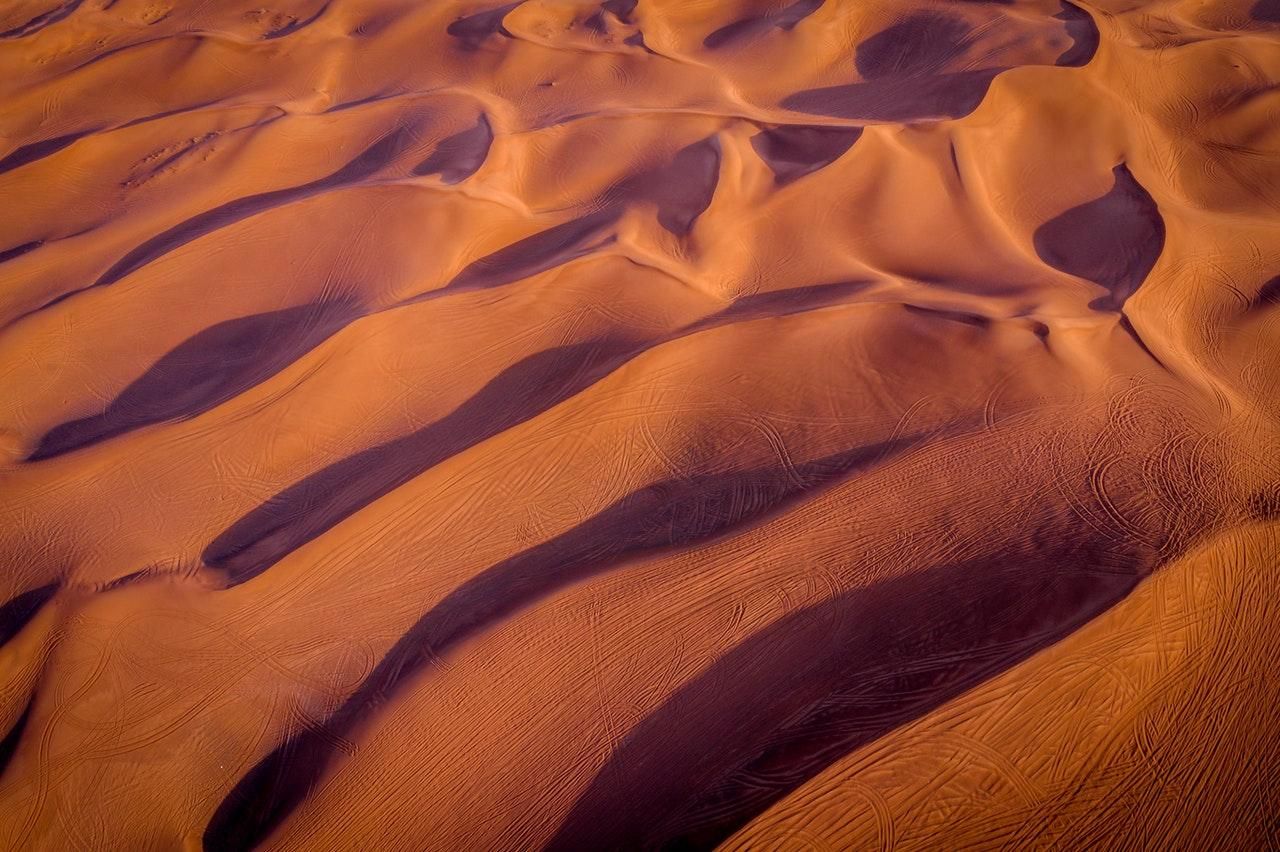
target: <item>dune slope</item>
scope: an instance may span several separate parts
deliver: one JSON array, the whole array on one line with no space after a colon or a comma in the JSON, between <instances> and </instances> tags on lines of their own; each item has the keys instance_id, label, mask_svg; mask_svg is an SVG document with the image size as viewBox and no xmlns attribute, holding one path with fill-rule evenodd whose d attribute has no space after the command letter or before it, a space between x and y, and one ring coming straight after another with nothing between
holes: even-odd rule
<instances>
[{"instance_id":1,"label":"dune slope","mask_svg":"<svg viewBox=\"0 0 1280 852\"><path fill-rule=\"evenodd\" d=\"M219 0L12 0L0 14L0 427L0 849L1255 848L1280 845L1277 588L1280 547L1280 9L1272 0L519 0Z\"/></svg>"}]
</instances>

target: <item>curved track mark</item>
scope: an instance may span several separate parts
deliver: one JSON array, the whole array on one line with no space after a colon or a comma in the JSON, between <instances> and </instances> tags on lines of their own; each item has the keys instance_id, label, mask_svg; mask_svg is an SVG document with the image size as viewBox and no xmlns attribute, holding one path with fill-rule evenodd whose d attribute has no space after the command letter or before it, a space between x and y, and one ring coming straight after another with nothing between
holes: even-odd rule
<instances>
[{"instance_id":1,"label":"curved track mark","mask_svg":"<svg viewBox=\"0 0 1280 852\"><path fill-rule=\"evenodd\" d=\"M308 729L290 737L253 768L224 799L203 835L206 850L248 850L264 840L311 792L335 757L334 745L392 696L404 679L424 669L458 643L560 589L615 568L621 560L665 548L690 546L760 519L808 491L870 466L919 442L919 436L862 447L793 468L760 469L666 481L637 490L567 532L492 567L458 587L430 610L396 643L361 686L319 730Z\"/></svg>"}]
</instances>

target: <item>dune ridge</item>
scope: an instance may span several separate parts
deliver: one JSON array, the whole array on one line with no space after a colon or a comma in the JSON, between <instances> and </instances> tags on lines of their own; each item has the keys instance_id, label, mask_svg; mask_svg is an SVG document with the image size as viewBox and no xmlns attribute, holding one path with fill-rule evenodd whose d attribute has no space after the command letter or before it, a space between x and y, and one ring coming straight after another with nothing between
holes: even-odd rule
<instances>
[{"instance_id":1,"label":"dune ridge","mask_svg":"<svg viewBox=\"0 0 1280 852\"><path fill-rule=\"evenodd\" d=\"M1265 847L1278 844L1275 588L1280 543L1280 8L1270 0L866 0L439 0L223 0L14 0L0 19L0 377L0 846L7 849L281 849Z\"/></svg>"}]
</instances>

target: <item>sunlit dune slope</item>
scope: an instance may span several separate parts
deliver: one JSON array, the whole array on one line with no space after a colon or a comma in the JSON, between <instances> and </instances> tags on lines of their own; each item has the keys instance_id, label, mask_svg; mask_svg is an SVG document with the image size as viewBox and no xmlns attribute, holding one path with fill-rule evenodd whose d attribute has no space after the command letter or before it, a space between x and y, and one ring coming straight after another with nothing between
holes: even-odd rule
<instances>
[{"instance_id":1,"label":"sunlit dune slope","mask_svg":"<svg viewBox=\"0 0 1280 852\"><path fill-rule=\"evenodd\" d=\"M1278 848L1280 488L1280 5L1274 0L793 0L432 0L14 0L0 7L0 756L0 844L7 849L621 849Z\"/></svg>"}]
</instances>

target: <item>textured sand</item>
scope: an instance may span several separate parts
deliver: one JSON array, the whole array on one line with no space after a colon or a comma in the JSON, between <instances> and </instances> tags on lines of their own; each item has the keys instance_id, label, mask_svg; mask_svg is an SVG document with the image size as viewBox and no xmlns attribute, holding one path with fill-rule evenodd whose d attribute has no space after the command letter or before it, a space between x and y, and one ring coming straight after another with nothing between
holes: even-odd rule
<instances>
[{"instance_id":1,"label":"textured sand","mask_svg":"<svg viewBox=\"0 0 1280 852\"><path fill-rule=\"evenodd\" d=\"M0 6L0 847L7 849L607 849L1280 848L1280 275L1280 4L1273 0L528 0L497 6L465 0L13 0Z\"/></svg>"}]
</instances>

